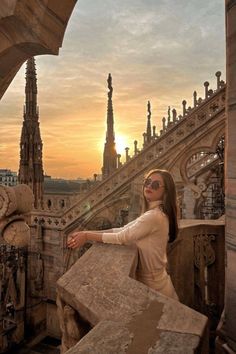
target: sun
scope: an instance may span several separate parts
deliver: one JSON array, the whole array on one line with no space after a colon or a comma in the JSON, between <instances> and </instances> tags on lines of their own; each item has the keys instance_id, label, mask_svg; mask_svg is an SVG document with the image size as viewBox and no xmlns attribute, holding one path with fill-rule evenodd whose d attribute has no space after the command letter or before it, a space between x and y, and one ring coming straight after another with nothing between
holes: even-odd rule
<instances>
[{"instance_id":1,"label":"sun","mask_svg":"<svg viewBox=\"0 0 236 354\"><path fill-rule=\"evenodd\" d=\"M123 155L125 153L125 149L128 145L127 144L127 140L125 135L119 135L115 137L116 149L117 153Z\"/></svg>"},{"instance_id":2,"label":"sun","mask_svg":"<svg viewBox=\"0 0 236 354\"><path fill-rule=\"evenodd\" d=\"M122 134L123 135L115 135L115 145L117 154L120 154L121 156L125 156L125 148L129 146L128 141L128 139L126 135ZM98 142L99 149L102 153L104 150L104 140L102 139Z\"/></svg>"}]
</instances>

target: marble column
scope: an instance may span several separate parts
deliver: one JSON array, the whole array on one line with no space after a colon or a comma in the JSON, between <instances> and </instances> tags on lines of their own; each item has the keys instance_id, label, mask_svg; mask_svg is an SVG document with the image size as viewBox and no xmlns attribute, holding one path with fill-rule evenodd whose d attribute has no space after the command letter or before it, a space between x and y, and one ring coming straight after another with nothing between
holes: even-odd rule
<instances>
[{"instance_id":1,"label":"marble column","mask_svg":"<svg viewBox=\"0 0 236 354\"><path fill-rule=\"evenodd\" d=\"M225 314L222 325L220 329L220 336L224 343L222 346L223 352L229 353L236 352L236 0L225 0L226 20L226 82L227 86L226 103L226 139L225 162L225 179L226 197L225 201L226 205L226 225L225 229L226 245L227 258L226 267L225 312Z\"/></svg>"}]
</instances>

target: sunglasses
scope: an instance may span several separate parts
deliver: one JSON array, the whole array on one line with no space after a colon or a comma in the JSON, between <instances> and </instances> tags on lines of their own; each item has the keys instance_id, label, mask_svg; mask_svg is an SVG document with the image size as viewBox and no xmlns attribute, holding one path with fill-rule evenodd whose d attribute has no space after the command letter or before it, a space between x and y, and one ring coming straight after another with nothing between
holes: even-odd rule
<instances>
[{"instance_id":1,"label":"sunglasses","mask_svg":"<svg viewBox=\"0 0 236 354\"><path fill-rule=\"evenodd\" d=\"M150 178L148 178L144 180L143 186L145 187L149 187L154 190L158 190L159 188L164 187L160 182L156 180L152 181L152 179Z\"/></svg>"}]
</instances>

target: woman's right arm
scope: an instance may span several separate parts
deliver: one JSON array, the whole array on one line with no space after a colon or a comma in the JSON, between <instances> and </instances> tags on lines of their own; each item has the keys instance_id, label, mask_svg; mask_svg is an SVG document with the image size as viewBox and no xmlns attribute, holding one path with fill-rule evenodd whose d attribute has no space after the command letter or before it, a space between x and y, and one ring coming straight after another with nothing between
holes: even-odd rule
<instances>
[{"instance_id":1,"label":"woman's right arm","mask_svg":"<svg viewBox=\"0 0 236 354\"><path fill-rule=\"evenodd\" d=\"M109 229L102 230L98 230L94 231L96 230L90 231L89 230L86 232L90 233L88 232L105 233L116 233L121 231L128 227L129 227L136 221L134 220L125 225L121 227Z\"/></svg>"},{"instance_id":2,"label":"woman's right arm","mask_svg":"<svg viewBox=\"0 0 236 354\"><path fill-rule=\"evenodd\" d=\"M155 211L148 211L142 215L132 222L128 224L118 232L108 233L102 233L102 242L106 243L119 244L127 244L132 243L143 237L147 236L155 227L155 229L159 227L158 223L158 219Z\"/></svg>"},{"instance_id":3,"label":"woman's right arm","mask_svg":"<svg viewBox=\"0 0 236 354\"><path fill-rule=\"evenodd\" d=\"M114 231L117 229L112 229L112 232L106 232L106 229L104 233L102 230L96 231L76 231L71 234L68 239L67 243L68 247L73 249L78 247L82 247L87 241L92 241L108 243L120 244L127 243L133 240L133 239L140 238L144 233L148 232L149 228L148 224L143 226L143 217L139 217L139 218L129 223L123 227L118 229L118 233ZM144 224L147 224L147 219L146 221Z\"/></svg>"}]
</instances>

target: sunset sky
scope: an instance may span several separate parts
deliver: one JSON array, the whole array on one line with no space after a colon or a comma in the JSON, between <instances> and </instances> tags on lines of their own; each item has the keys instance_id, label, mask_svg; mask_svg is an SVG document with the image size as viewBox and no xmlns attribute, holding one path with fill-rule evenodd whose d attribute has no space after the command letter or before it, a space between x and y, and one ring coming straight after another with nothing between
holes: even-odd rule
<instances>
[{"instance_id":1,"label":"sunset sky","mask_svg":"<svg viewBox=\"0 0 236 354\"><path fill-rule=\"evenodd\" d=\"M160 130L162 117L167 115L168 106L176 108L178 115L182 113L182 100L187 99L188 106L192 105L192 94L195 89L200 97L204 95L203 82L210 81L210 88L216 89L215 71L221 71L225 80L225 48L224 1L220 0L208 1L202 0L78 0L67 27L62 47L58 56L37 56L36 61L41 135L43 142L43 156L44 172L53 177L75 178L80 177L92 177L94 173L101 173L102 159L106 128L107 92L107 75L111 72L113 80L113 101L115 128L117 143L123 140L123 147L117 144L118 152L124 156L124 147L129 146L131 156L133 152L133 141L138 139L138 148L142 147L142 133L146 130L147 103L150 99L152 110L152 124ZM0 168L8 168L18 172L19 156L19 144L23 115L25 79L25 65L23 65L0 102Z\"/></svg>"}]
</instances>

